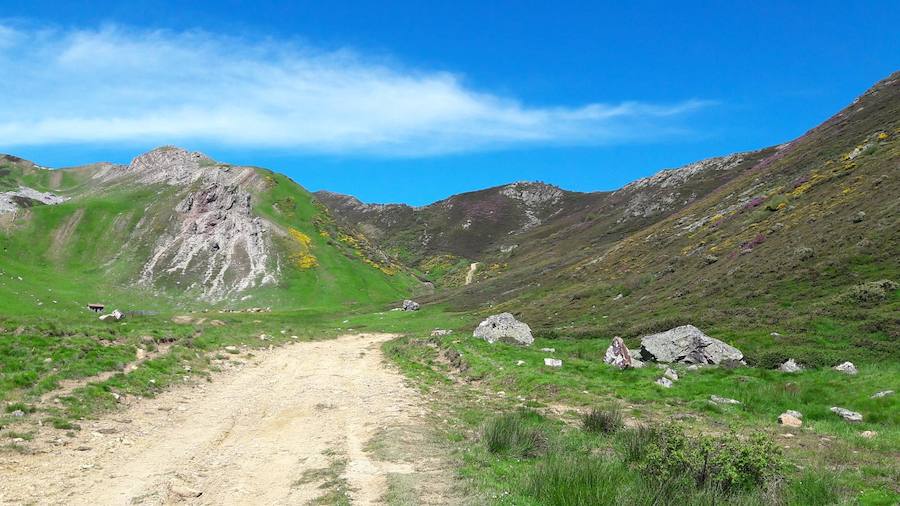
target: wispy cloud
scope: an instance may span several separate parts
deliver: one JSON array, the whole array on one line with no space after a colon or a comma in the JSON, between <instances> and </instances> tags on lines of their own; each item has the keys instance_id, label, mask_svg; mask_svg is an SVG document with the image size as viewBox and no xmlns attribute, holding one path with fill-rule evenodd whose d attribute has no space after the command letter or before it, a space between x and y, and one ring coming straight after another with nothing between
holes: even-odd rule
<instances>
[{"instance_id":1,"label":"wispy cloud","mask_svg":"<svg viewBox=\"0 0 900 506\"><path fill-rule=\"evenodd\" d=\"M313 153L364 154L415 156L534 145L617 143L682 131L679 124L686 114L710 104L696 99L674 104L621 103L613 104L593 103L575 107L529 105L513 98L472 89L459 76L443 72L419 71L349 51L321 51L293 41L234 38L199 31L181 32L134 30L116 26L93 30L68 30L0 25L0 146L9 147L70 143L125 142L187 143L198 141L236 147L289 149Z\"/></svg>"}]
</instances>

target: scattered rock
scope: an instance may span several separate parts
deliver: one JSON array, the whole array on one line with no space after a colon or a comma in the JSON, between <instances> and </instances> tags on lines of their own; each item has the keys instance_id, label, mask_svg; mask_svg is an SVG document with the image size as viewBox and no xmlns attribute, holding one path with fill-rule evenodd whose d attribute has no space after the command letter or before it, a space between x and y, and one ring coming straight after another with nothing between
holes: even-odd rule
<instances>
[{"instance_id":1,"label":"scattered rock","mask_svg":"<svg viewBox=\"0 0 900 506\"><path fill-rule=\"evenodd\" d=\"M98 317L102 321L120 321L125 319L125 315L117 309L111 313Z\"/></svg>"},{"instance_id":2,"label":"scattered rock","mask_svg":"<svg viewBox=\"0 0 900 506\"><path fill-rule=\"evenodd\" d=\"M706 254L703 258L706 264L710 265L718 261L720 259L716 256L711 254Z\"/></svg>"},{"instance_id":3,"label":"scattered rock","mask_svg":"<svg viewBox=\"0 0 900 506\"><path fill-rule=\"evenodd\" d=\"M874 431L867 430L860 433L860 436L864 438L869 439L876 437L878 433Z\"/></svg>"},{"instance_id":4,"label":"scattered rock","mask_svg":"<svg viewBox=\"0 0 900 506\"><path fill-rule=\"evenodd\" d=\"M834 367L834 370L850 375L857 375L858 371L854 364L848 361Z\"/></svg>"},{"instance_id":5,"label":"scattered rock","mask_svg":"<svg viewBox=\"0 0 900 506\"><path fill-rule=\"evenodd\" d=\"M177 315L172 317L171 321L176 324L185 325L193 323L194 319L193 317L186 315Z\"/></svg>"},{"instance_id":6,"label":"scattered rock","mask_svg":"<svg viewBox=\"0 0 900 506\"><path fill-rule=\"evenodd\" d=\"M11 412L11 416L17 418L24 417L25 415L24 411L20 410L15 410Z\"/></svg>"},{"instance_id":7,"label":"scattered rock","mask_svg":"<svg viewBox=\"0 0 900 506\"><path fill-rule=\"evenodd\" d=\"M209 321L209 325L215 327L222 327L226 326L225 322L221 320L214 320L216 319Z\"/></svg>"},{"instance_id":8,"label":"scattered rock","mask_svg":"<svg viewBox=\"0 0 900 506\"><path fill-rule=\"evenodd\" d=\"M791 358L779 366L778 370L782 372L789 373L797 373L802 371L804 369L800 365L796 363L794 359Z\"/></svg>"},{"instance_id":9,"label":"scattered rock","mask_svg":"<svg viewBox=\"0 0 900 506\"><path fill-rule=\"evenodd\" d=\"M641 339L641 355L643 360L653 360L665 363L677 362L707 364L718 364L726 360L742 361L743 355L741 351L723 342L708 336L692 325L685 325L660 333L646 336Z\"/></svg>"},{"instance_id":10,"label":"scattered rock","mask_svg":"<svg viewBox=\"0 0 900 506\"><path fill-rule=\"evenodd\" d=\"M452 334L452 330L444 329L435 329L430 333L431 337L437 337L446 336Z\"/></svg>"},{"instance_id":11,"label":"scattered rock","mask_svg":"<svg viewBox=\"0 0 900 506\"><path fill-rule=\"evenodd\" d=\"M420 304L414 301L410 300L404 300L401 309L405 311L416 311L420 309Z\"/></svg>"},{"instance_id":12,"label":"scattered rock","mask_svg":"<svg viewBox=\"0 0 900 506\"><path fill-rule=\"evenodd\" d=\"M74 449L77 451L90 451L91 449L91 447L85 446L79 446Z\"/></svg>"},{"instance_id":13,"label":"scattered rock","mask_svg":"<svg viewBox=\"0 0 900 506\"><path fill-rule=\"evenodd\" d=\"M518 360L516 363L517 366L521 366L525 364L525 361L521 360Z\"/></svg>"},{"instance_id":14,"label":"scattered rock","mask_svg":"<svg viewBox=\"0 0 900 506\"><path fill-rule=\"evenodd\" d=\"M613 339L610 345L605 352L604 361L605 363L621 369L633 367L633 359L629 349L626 346L624 342L620 337L616 336Z\"/></svg>"},{"instance_id":15,"label":"scattered rock","mask_svg":"<svg viewBox=\"0 0 900 506\"><path fill-rule=\"evenodd\" d=\"M656 384L661 386L665 388L670 388L673 386L673 382L669 379L665 377L661 377L655 381Z\"/></svg>"},{"instance_id":16,"label":"scattered rock","mask_svg":"<svg viewBox=\"0 0 900 506\"><path fill-rule=\"evenodd\" d=\"M799 412L794 410L786 410L785 413L786 414L799 419L802 419L803 417L802 413Z\"/></svg>"},{"instance_id":17,"label":"scattered rock","mask_svg":"<svg viewBox=\"0 0 900 506\"><path fill-rule=\"evenodd\" d=\"M778 419L778 423L784 426L798 428L802 426L802 420L798 417L796 417L787 412L779 415Z\"/></svg>"},{"instance_id":18,"label":"scattered rock","mask_svg":"<svg viewBox=\"0 0 900 506\"><path fill-rule=\"evenodd\" d=\"M710 395L710 401L716 404L736 405L740 405L741 403L740 401L715 395Z\"/></svg>"},{"instance_id":19,"label":"scattered rock","mask_svg":"<svg viewBox=\"0 0 900 506\"><path fill-rule=\"evenodd\" d=\"M480 323L473 333L474 337L482 338L489 343L494 343L498 341L507 342L513 344L529 345L533 343L534 339L530 328L526 323L516 320L512 314L508 313L502 313L497 315L492 315Z\"/></svg>"},{"instance_id":20,"label":"scattered rock","mask_svg":"<svg viewBox=\"0 0 900 506\"><path fill-rule=\"evenodd\" d=\"M229 346L225 346L225 351L231 353L237 353L240 351L239 350L236 346L230 345Z\"/></svg>"},{"instance_id":21,"label":"scattered rock","mask_svg":"<svg viewBox=\"0 0 900 506\"><path fill-rule=\"evenodd\" d=\"M846 421L855 423L858 422L862 422L863 418L862 414L840 407L833 407L829 410L842 417Z\"/></svg>"},{"instance_id":22,"label":"scattered rock","mask_svg":"<svg viewBox=\"0 0 900 506\"><path fill-rule=\"evenodd\" d=\"M113 428L102 428L97 430L98 433L107 435L114 434L118 433L119 431L117 429Z\"/></svg>"},{"instance_id":23,"label":"scattered rock","mask_svg":"<svg viewBox=\"0 0 900 506\"><path fill-rule=\"evenodd\" d=\"M557 368L562 367L562 360L558 359L548 358L544 358L544 362L545 366Z\"/></svg>"},{"instance_id":24,"label":"scattered rock","mask_svg":"<svg viewBox=\"0 0 900 506\"><path fill-rule=\"evenodd\" d=\"M541 351L547 353L554 353L556 352L555 348L541 348L540 352Z\"/></svg>"},{"instance_id":25,"label":"scattered rock","mask_svg":"<svg viewBox=\"0 0 900 506\"><path fill-rule=\"evenodd\" d=\"M679 377L676 371L670 368L667 368L664 373L664 377L665 377L673 381L678 381Z\"/></svg>"},{"instance_id":26,"label":"scattered rock","mask_svg":"<svg viewBox=\"0 0 900 506\"><path fill-rule=\"evenodd\" d=\"M881 391L874 394L870 397L873 399L881 398L895 394L893 390L884 390L886 391Z\"/></svg>"}]
</instances>

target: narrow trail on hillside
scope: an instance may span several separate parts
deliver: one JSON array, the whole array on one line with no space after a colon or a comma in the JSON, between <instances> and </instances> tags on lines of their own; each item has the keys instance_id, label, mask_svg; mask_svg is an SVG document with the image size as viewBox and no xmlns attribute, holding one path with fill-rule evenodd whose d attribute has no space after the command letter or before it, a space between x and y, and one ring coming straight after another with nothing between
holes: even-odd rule
<instances>
[{"instance_id":1,"label":"narrow trail on hillside","mask_svg":"<svg viewBox=\"0 0 900 506\"><path fill-rule=\"evenodd\" d=\"M469 270L467 272L465 280L465 285L471 284L474 280L474 276L477 270L479 263L475 262L470 264Z\"/></svg>"},{"instance_id":2,"label":"narrow trail on hillside","mask_svg":"<svg viewBox=\"0 0 900 506\"><path fill-rule=\"evenodd\" d=\"M411 484L418 504L445 504L452 495L452 472L434 448L429 449L425 411L421 397L404 383L402 375L384 363L379 345L394 336L383 334L365 334L326 341L299 343L266 351L254 351L253 363L213 377L212 383L181 387L97 421L85 421L75 439L58 438L34 455L5 455L0 464L0 504L292 504L306 504L319 500L330 503L324 494L347 492L353 504L383 504L389 479Z\"/></svg>"}]
</instances>

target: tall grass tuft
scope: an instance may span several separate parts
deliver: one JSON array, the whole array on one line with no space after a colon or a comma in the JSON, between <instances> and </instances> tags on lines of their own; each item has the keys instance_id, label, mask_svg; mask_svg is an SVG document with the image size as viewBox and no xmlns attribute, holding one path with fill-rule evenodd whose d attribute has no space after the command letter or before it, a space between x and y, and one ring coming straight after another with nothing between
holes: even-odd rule
<instances>
[{"instance_id":1,"label":"tall grass tuft","mask_svg":"<svg viewBox=\"0 0 900 506\"><path fill-rule=\"evenodd\" d=\"M622 462L583 455L577 456L566 455L564 456L551 456L540 462L529 475L527 479L527 492L543 505L558 506L603 505L620 503L619 498L620 492L628 488L622 486L635 477Z\"/></svg>"},{"instance_id":2,"label":"tall grass tuft","mask_svg":"<svg viewBox=\"0 0 900 506\"><path fill-rule=\"evenodd\" d=\"M521 457L533 457L539 455L547 449L547 439L545 434L537 425L541 418L537 413L526 411L518 411L493 418L485 423L482 430L482 438L489 452L496 454L506 454Z\"/></svg>"},{"instance_id":3,"label":"tall grass tuft","mask_svg":"<svg viewBox=\"0 0 900 506\"><path fill-rule=\"evenodd\" d=\"M598 433L611 434L616 432L624 426L621 411L615 407L609 407L607 408L594 408L582 417L582 426L587 432Z\"/></svg>"}]
</instances>

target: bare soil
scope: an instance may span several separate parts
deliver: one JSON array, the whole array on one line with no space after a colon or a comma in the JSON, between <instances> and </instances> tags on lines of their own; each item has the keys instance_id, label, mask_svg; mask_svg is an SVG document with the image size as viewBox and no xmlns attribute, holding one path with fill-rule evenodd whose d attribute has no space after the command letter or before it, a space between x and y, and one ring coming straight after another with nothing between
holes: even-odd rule
<instances>
[{"instance_id":1,"label":"bare soil","mask_svg":"<svg viewBox=\"0 0 900 506\"><path fill-rule=\"evenodd\" d=\"M364 334L325 341L298 343L267 351L237 354L229 371L213 376L213 382L180 387L152 399L144 399L100 420L80 422L83 429L70 437L46 427L29 446L38 450L30 455L0 454L0 504L329 504L336 503L381 504L400 496L406 504L457 504L451 467L430 435L423 398L405 384L403 376L384 363L379 345L394 336L383 334ZM394 484L402 484L402 490L393 490Z\"/></svg>"}]
</instances>

